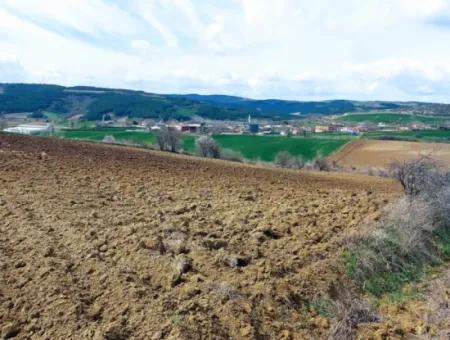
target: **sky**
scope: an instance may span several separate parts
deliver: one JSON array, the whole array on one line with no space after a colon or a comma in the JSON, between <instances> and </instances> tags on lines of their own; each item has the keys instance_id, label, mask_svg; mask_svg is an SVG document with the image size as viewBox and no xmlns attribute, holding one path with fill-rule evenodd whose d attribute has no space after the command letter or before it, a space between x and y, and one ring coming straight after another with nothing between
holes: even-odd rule
<instances>
[{"instance_id":1,"label":"sky","mask_svg":"<svg viewBox=\"0 0 450 340\"><path fill-rule=\"evenodd\" d=\"M54 83L64 85L87 85L133 89L159 93L227 94L256 98L272 98L306 100L341 99L368 100L412 100L450 103L450 0L187 0L0 0L0 82Z\"/></svg>"}]
</instances>

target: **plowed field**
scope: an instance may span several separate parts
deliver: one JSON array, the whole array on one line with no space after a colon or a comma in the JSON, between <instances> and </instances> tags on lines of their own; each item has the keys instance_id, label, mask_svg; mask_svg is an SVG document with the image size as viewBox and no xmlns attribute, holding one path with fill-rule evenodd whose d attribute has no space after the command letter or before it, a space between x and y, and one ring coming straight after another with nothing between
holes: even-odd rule
<instances>
[{"instance_id":1,"label":"plowed field","mask_svg":"<svg viewBox=\"0 0 450 340\"><path fill-rule=\"evenodd\" d=\"M335 280L346 280L342 266L340 240L363 220L375 218L383 206L396 195L396 186L391 181L363 176L285 171L128 148L51 139L0 135L0 325L3 336L24 339L267 339L324 338L331 322L321 306L322 298Z\"/></svg>"},{"instance_id":2,"label":"plowed field","mask_svg":"<svg viewBox=\"0 0 450 340\"><path fill-rule=\"evenodd\" d=\"M358 168L378 167L382 168L397 160L401 161L415 159L423 155L432 157L444 165L450 167L450 144L444 143L427 143L399 141L375 140L358 140L347 144L339 151L331 156L331 159L344 166L350 166Z\"/></svg>"}]
</instances>

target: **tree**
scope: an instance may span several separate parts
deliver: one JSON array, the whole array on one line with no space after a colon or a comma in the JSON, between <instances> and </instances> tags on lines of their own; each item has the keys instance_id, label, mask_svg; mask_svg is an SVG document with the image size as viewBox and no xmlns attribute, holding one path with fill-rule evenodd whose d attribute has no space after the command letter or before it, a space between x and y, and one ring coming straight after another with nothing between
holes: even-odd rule
<instances>
[{"instance_id":1,"label":"tree","mask_svg":"<svg viewBox=\"0 0 450 340\"><path fill-rule=\"evenodd\" d=\"M389 169L392 177L399 181L406 195L411 196L416 196L420 194L426 194L431 195L443 187L446 183L446 174L440 171L439 167L435 160L428 156L422 156L417 159L402 162L397 161L390 164Z\"/></svg>"},{"instance_id":2,"label":"tree","mask_svg":"<svg viewBox=\"0 0 450 340\"><path fill-rule=\"evenodd\" d=\"M217 143L212 137L208 136L202 136L197 139L197 147L199 155L203 157L214 158L220 158L221 154L221 151L219 146Z\"/></svg>"},{"instance_id":3,"label":"tree","mask_svg":"<svg viewBox=\"0 0 450 340\"><path fill-rule=\"evenodd\" d=\"M181 143L181 135L179 131L173 128L167 127L163 127L156 132L156 139L160 150L176 152L180 149Z\"/></svg>"},{"instance_id":4,"label":"tree","mask_svg":"<svg viewBox=\"0 0 450 340\"><path fill-rule=\"evenodd\" d=\"M171 152L178 152L181 147L181 133L177 130L173 128L169 128L168 132L168 147Z\"/></svg>"}]
</instances>

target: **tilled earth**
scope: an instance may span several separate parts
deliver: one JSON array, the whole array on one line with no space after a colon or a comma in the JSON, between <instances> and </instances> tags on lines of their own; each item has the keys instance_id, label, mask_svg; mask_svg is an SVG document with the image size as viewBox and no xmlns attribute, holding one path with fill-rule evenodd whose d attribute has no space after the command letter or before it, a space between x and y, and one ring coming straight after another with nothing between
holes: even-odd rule
<instances>
[{"instance_id":1,"label":"tilled earth","mask_svg":"<svg viewBox=\"0 0 450 340\"><path fill-rule=\"evenodd\" d=\"M333 282L345 280L343 265L341 239L364 220L376 218L384 205L396 195L397 187L391 181L363 176L286 171L129 148L40 138L0 135L0 323L2 336L29 339L282 339L325 338L330 325L323 299Z\"/></svg>"}]
</instances>

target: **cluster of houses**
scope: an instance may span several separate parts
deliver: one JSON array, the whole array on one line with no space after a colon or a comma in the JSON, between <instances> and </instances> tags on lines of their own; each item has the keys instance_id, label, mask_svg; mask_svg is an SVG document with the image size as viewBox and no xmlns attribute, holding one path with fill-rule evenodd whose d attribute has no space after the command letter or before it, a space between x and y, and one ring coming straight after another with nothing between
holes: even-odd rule
<instances>
[{"instance_id":1,"label":"cluster of houses","mask_svg":"<svg viewBox=\"0 0 450 340\"><path fill-rule=\"evenodd\" d=\"M314 133L346 133L354 135L359 135L362 133L372 131L398 131L421 130L429 130L442 128L446 128L450 129L450 126L444 127L431 126L423 123L415 123L404 125L365 122L361 123L340 123L328 118L307 124L299 121L280 122L264 121L254 121L250 115L246 122L238 121L219 121L179 122L175 121L171 122L158 122L148 119L144 119L132 122L136 126L154 131L166 127L175 129L183 133L200 134L198 133L230 134L276 135L287 136L307 136ZM107 124L112 124L112 122L107 122ZM131 123L127 122L128 126Z\"/></svg>"},{"instance_id":2,"label":"cluster of houses","mask_svg":"<svg viewBox=\"0 0 450 340\"><path fill-rule=\"evenodd\" d=\"M182 133L199 134L241 134L264 135L299 136L306 136L316 133L346 133L354 135L358 135L365 132L374 131L400 131L419 130L450 129L450 124L443 126L433 126L422 123L403 124L405 125L366 122L360 123L342 123L329 118L325 118L305 123L304 121L291 121L275 122L268 120L253 121L250 114L247 121L206 121L202 120L187 122L170 121L170 122L157 121L153 119L130 119L126 117L122 117L112 120L107 120L103 119L97 122L97 127L131 127L140 128L151 131L155 131L165 128L170 128L178 130ZM53 124L43 122L33 121L26 124L21 123L13 127L3 127L4 131L13 133L28 134L53 132L54 128Z\"/></svg>"}]
</instances>

